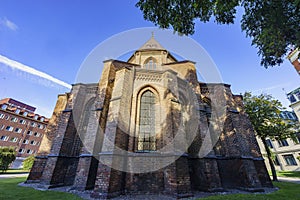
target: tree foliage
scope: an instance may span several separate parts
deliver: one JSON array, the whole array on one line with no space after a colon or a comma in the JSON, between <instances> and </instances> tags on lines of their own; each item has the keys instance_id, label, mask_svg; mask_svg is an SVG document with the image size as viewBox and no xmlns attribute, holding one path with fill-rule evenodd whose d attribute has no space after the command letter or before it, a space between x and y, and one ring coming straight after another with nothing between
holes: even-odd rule
<instances>
[{"instance_id":1,"label":"tree foliage","mask_svg":"<svg viewBox=\"0 0 300 200\"><path fill-rule=\"evenodd\" d=\"M260 138L264 138L268 137L274 139L281 139L285 138L290 137L295 133L295 125L292 123L281 118L280 115L281 111L284 110L281 103L270 95L263 94L256 96L248 92L244 93L244 102L245 110L249 117L254 129L256 133Z\"/></svg>"},{"instance_id":2,"label":"tree foliage","mask_svg":"<svg viewBox=\"0 0 300 200\"><path fill-rule=\"evenodd\" d=\"M14 161L16 157L16 153L14 148L12 147L0 147L0 171L5 172L8 168L10 164Z\"/></svg>"},{"instance_id":3,"label":"tree foliage","mask_svg":"<svg viewBox=\"0 0 300 200\"><path fill-rule=\"evenodd\" d=\"M136 5L143 13L145 19L150 21L162 28L172 28L178 33L186 35L194 34L196 19L206 23L212 19L219 24L233 24L236 17L237 9L241 6L244 10L241 22L241 29L246 32L246 35L252 39L252 45L258 48L258 54L262 57L261 64L265 67L278 65L283 62L285 56L291 47L300 46L300 0L214 0L139 0Z\"/></svg>"},{"instance_id":4,"label":"tree foliage","mask_svg":"<svg viewBox=\"0 0 300 200\"><path fill-rule=\"evenodd\" d=\"M23 161L23 169L26 170L30 170L32 168L35 158L33 155L28 157Z\"/></svg>"},{"instance_id":5,"label":"tree foliage","mask_svg":"<svg viewBox=\"0 0 300 200\"><path fill-rule=\"evenodd\" d=\"M278 100L274 99L271 95L267 95L263 94L256 96L250 93L246 92L244 95L244 104L245 110L252 124L256 134L262 141L266 150L268 158L271 168L274 181L277 181L276 171L274 166L272 157L272 153L267 145L266 140L267 138L276 139L283 139L292 136L297 131L294 123L285 120L280 117L280 113L283 109L282 104Z\"/></svg>"}]
</instances>

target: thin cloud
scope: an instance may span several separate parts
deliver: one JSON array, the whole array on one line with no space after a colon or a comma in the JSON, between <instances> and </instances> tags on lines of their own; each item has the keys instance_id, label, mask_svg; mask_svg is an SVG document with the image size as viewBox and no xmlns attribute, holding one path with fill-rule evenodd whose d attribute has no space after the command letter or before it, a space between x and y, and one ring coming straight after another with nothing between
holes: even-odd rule
<instances>
[{"instance_id":1,"label":"thin cloud","mask_svg":"<svg viewBox=\"0 0 300 200\"><path fill-rule=\"evenodd\" d=\"M255 90L251 91L254 93L258 92L260 93L267 92L271 90L283 89L284 87L290 85L290 83L283 83L285 84L281 84L268 87Z\"/></svg>"},{"instance_id":2,"label":"thin cloud","mask_svg":"<svg viewBox=\"0 0 300 200\"><path fill-rule=\"evenodd\" d=\"M16 24L9 20L5 17L3 18L1 18L0 21L0 25L1 25L8 28L9 29L13 31L17 31L18 30L18 26Z\"/></svg>"},{"instance_id":3,"label":"thin cloud","mask_svg":"<svg viewBox=\"0 0 300 200\"><path fill-rule=\"evenodd\" d=\"M31 67L25 65L16 61L10 59L4 56L0 55L0 62L13 69L16 69L27 73L40 78L50 81L54 83L70 89L71 89L72 86L71 85L45 73L37 70Z\"/></svg>"}]
</instances>

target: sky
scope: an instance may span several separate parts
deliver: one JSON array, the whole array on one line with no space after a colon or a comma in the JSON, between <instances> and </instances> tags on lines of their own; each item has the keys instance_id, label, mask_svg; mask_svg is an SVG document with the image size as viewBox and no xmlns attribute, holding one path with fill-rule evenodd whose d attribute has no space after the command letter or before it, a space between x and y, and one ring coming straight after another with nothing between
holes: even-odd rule
<instances>
[{"instance_id":1,"label":"sky","mask_svg":"<svg viewBox=\"0 0 300 200\"><path fill-rule=\"evenodd\" d=\"M142 12L134 6L137 1L131 0L127 1L119 0L101 1L95 0L21 0L0 0L0 99L10 97L36 107L38 113L47 117L51 117L58 95L70 91L71 84L75 83L82 64L95 47L115 35L125 31L147 27L155 27L152 23L144 20ZM251 45L251 39L246 37L245 33L241 31L239 20L243 11L239 10L235 25L218 25L213 22L205 23L196 22L196 32L190 38L201 45L209 55L217 67L224 83L230 84L233 93L238 94L250 91L254 94L266 93L271 95L282 102L285 107L290 106L285 94L300 86L299 76L288 60L279 66L266 69L260 65L260 58L257 54L257 49ZM140 46L151 37L151 31L143 33L142 37ZM159 41L165 47L169 41ZM99 57L99 69L102 69L101 62L103 61ZM207 63L197 63L203 66ZM107 58L114 58L107 54ZM120 47L126 45L122 43Z\"/></svg>"}]
</instances>

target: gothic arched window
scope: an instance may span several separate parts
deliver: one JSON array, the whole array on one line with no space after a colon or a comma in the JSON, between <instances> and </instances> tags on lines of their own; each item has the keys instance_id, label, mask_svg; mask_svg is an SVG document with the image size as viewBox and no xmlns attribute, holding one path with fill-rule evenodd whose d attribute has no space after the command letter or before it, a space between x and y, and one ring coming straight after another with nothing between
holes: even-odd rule
<instances>
[{"instance_id":1,"label":"gothic arched window","mask_svg":"<svg viewBox=\"0 0 300 200\"><path fill-rule=\"evenodd\" d=\"M138 145L138 151L155 151L156 149L156 143L155 122L155 95L149 90L147 90L142 94L140 102L139 122L139 126Z\"/></svg>"},{"instance_id":2,"label":"gothic arched window","mask_svg":"<svg viewBox=\"0 0 300 200\"><path fill-rule=\"evenodd\" d=\"M144 68L149 69L156 69L156 63L154 59L153 58L149 58L149 59L145 61L144 66Z\"/></svg>"}]
</instances>

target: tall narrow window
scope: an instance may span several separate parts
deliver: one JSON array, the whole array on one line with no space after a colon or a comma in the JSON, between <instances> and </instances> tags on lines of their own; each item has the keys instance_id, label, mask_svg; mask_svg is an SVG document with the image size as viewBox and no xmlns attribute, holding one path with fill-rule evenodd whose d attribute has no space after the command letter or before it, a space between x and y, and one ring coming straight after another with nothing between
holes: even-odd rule
<instances>
[{"instance_id":1,"label":"tall narrow window","mask_svg":"<svg viewBox=\"0 0 300 200\"><path fill-rule=\"evenodd\" d=\"M144 65L144 68L149 69L156 69L156 63L154 59L152 58L151 58L147 60Z\"/></svg>"},{"instance_id":2,"label":"tall narrow window","mask_svg":"<svg viewBox=\"0 0 300 200\"><path fill-rule=\"evenodd\" d=\"M138 151L154 151L156 150L156 146L155 121L155 95L149 90L148 90L142 94L140 102L140 109L139 126L138 147Z\"/></svg>"}]
</instances>

